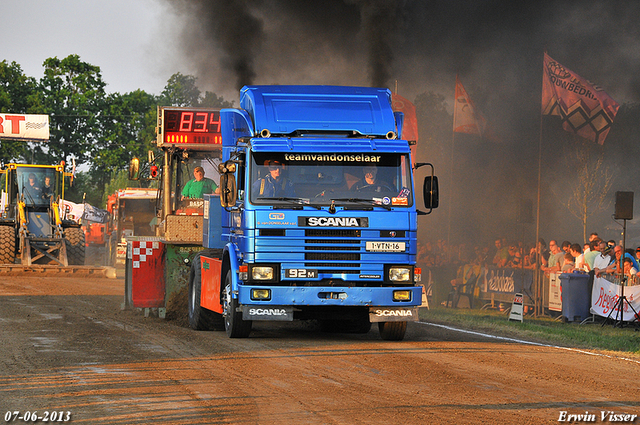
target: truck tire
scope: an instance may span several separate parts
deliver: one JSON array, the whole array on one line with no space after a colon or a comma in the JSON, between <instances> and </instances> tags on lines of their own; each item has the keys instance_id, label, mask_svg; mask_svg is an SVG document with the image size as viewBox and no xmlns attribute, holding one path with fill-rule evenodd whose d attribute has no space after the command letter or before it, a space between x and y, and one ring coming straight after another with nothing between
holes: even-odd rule
<instances>
[{"instance_id":1,"label":"truck tire","mask_svg":"<svg viewBox=\"0 0 640 425\"><path fill-rule=\"evenodd\" d=\"M378 326L381 338L384 340L393 341L401 341L404 337L407 327L407 321L398 321L396 322L378 322Z\"/></svg>"},{"instance_id":2,"label":"truck tire","mask_svg":"<svg viewBox=\"0 0 640 425\"><path fill-rule=\"evenodd\" d=\"M252 326L252 321L245 321L242 317L242 312L237 312L238 301L232 297L232 279L231 270L229 270L225 278L225 287L223 295L224 303L224 319L226 332L229 338L245 338L249 336Z\"/></svg>"},{"instance_id":3,"label":"truck tire","mask_svg":"<svg viewBox=\"0 0 640 425\"><path fill-rule=\"evenodd\" d=\"M15 264L16 246L15 230L13 227L5 226L0 226L0 264Z\"/></svg>"},{"instance_id":4,"label":"truck tire","mask_svg":"<svg viewBox=\"0 0 640 425\"><path fill-rule=\"evenodd\" d=\"M200 303L201 297L201 275L200 254L196 254L191 264L189 279L188 319L191 328L195 330L213 330L218 331L225 330L224 319L222 315L202 307Z\"/></svg>"},{"instance_id":5,"label":"truck tire","mask_svg":"<svg viewBox=\"0 0 640 425\"><path fill-rule=\"evenodd\" d=\"M64 231L64 237L66 246L68 265L85 265L85 235L83 229L79 228L66 228Z\"/></svg>"}]
</instances>

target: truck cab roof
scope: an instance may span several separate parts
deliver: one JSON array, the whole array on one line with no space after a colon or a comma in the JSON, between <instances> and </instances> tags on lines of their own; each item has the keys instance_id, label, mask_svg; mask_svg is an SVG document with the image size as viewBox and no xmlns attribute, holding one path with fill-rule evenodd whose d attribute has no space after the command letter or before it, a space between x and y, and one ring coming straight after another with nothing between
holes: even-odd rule
<instances>
[{"instance_id":1,"label":"truck cab roof","mask_svg":"<svg viewBox=\"0 0 640 425\"><path fill-rule=\"evenodd\" d=\"M273 135L286 135L310 133L338 133L376 137L389 138L390 132L396 132L396 122L391 105L391 90L381 88L334 86L303 86L297 85L263 86L243 86L240 95L240 107L248 112L254 126L254 134L260 134L264 129Z\"/></svg>"}]
</instances>

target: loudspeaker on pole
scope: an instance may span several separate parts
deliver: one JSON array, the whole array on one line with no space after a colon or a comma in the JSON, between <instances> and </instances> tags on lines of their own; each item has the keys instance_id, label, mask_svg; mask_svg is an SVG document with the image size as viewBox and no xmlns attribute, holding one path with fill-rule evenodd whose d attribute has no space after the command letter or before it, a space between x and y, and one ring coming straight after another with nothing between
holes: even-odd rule
<instances>
[{"instance_id":1,"label":"loudspeaker on pole","mask_svg":"<svg viewBox=\"0 0 640 425\"><path fill-rule=\"evenodd\" d=\"M633 212L634 192L629 192L617 191L616 194L616 198L614 218L616 219L631 220L633 219Z\"/></svg>"}]
</instances>

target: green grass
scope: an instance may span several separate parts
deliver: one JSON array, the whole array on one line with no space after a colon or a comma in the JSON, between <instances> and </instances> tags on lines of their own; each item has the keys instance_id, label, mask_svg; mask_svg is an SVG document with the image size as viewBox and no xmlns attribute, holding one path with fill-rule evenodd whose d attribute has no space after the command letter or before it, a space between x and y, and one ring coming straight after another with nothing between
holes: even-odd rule
<instances>
[{"instance_id":1,"label":"green grass","mask_svg":"<svg viewBox=\"0 0 640 425\"><path fill-rule=\"evenodd\" d=\"M634 326L614 327L611 322L602 326L602 322L590 323L582 325L575 323L563 323L549 317L542 317L524 316L524 322L508 321L508 315L494 310L464 309L438 307L420 309L420 317L422 321L430 322L508 337L566 347L610 351L628 354L640 357L640 332Z\"/></svg>"}]
</instances>

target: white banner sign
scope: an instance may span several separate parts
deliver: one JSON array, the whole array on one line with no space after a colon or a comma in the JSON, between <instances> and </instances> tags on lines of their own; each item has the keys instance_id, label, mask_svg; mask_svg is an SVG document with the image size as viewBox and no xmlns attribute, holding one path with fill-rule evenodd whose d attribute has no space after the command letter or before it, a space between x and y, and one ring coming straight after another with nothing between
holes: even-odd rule
<instances>
[{"instance_id":1,"label":"white banner sign","mask_svg":"<svg viewBox=\"0 0 640 425\"><path fill-rule=\"evenodd\" d=\"M561 273L549 273L549 299L548 306L549 310L553 311L562 312L561 286L561 281L559 277Z\"/></svg>"},{"instance_id":2,"label":"white banner sign","mask_svg":"<svg viewBox=\"0 0 640 425\"><path fill-rule=\"evenodd\" d=\"M590 309L591 313L604 317L610 317L615 319L620 317L619 308L620 306L618 302L622 294L622 286L612 283L603 278L596 277L593 284L591 308ZM622 321L634 321L634 313L632 309L628 304L630 304L636 312L640 312L640 284L633 286L624 286L624 295L627 301L624 305L622 313ZM616 310L612 312L615 306Z\"/></svg>"},{"instance_id":3,"label":"white banner sign","mask_svg":"<svg viewBox=\"0 0 640 425\"><path fill-rule=\"evenodd\" d=\"M62 216L67 219L72 220L78 222L83 217L85 205L83 204L78 204L65 200L61 201Z\"/></svg>"},{"instance_id":4,"label":"white banner sign","mask_svg":"<svg viewBox=\"0 0 640 425\"><path fill-rule=\"evenodd\" d=\"M20 114L0 113L0 139L12 139L35 140L45 141L49 140L50 135L49 130L49 115Z\"/></svg>"}]
</instances>

